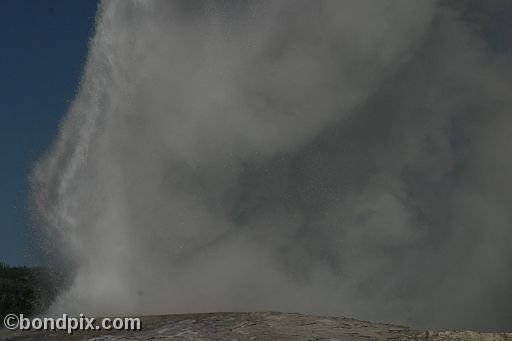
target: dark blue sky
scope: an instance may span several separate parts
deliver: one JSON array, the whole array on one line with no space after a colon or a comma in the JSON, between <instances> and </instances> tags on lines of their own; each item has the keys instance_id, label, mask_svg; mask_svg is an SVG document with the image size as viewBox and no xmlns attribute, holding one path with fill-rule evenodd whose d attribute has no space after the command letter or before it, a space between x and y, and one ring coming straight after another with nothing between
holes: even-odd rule
<instances>
[{"instance_id":1,"label":"dark blue sky","mask_svg":"<svg viewBox=\"0 0 512 341\"><path fill-rule=\"evenodd\" d=\"M26 209L28 190L27 176L34 162L49 145L56 134L59 121L65 112L77 89L82 68L86 59L88 41L93 31L97 2L93 0L3 0L0 5L0 40L2 48L0 55L0 97L1 101L0 150L1 159L0 164L0 262L11 264L27 264L38 263L32 254Z\"/></svg>"}]
</instances>

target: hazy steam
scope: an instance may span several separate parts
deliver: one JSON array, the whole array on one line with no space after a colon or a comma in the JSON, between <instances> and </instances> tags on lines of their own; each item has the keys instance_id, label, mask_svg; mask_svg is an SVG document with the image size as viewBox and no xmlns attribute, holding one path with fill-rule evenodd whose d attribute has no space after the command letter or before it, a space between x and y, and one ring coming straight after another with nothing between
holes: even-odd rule
<instances>
[{"instance_id":1,"label":"hazy steam","mask_svg":"<svg viewBox=\"0 0 512 341\"><path fill-rule=\"evenodd\" d=\"M512 323L511 302L512 272L512 155L507 149L512 135L510 58L491 51L475 29L460 20L457 11L431 1L390 0L302 1L122 1L102 2L81 85L54 146L35 168L33 179L35 208L48 240L47 251L73 270L73 282L54 304L54 312L101 314L177 313L228 310L273 310L342 315L432 327L504 328Z\"/></svg>"}]
</instances>

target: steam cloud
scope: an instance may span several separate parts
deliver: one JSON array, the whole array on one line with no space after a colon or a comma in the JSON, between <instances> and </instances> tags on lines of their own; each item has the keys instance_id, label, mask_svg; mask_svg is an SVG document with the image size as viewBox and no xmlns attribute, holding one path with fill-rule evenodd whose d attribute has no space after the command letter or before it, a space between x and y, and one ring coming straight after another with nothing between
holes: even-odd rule
<instances>
[{"instance_id":1,"label":"steam cloud","mask_svg":"<svg viewBox=\"0 0 512 341\"><path fill-rule=\"evenodd\" d=\"M219 311L275 310L341 315L427 327L509 328L511 324L512 250L512 155L507 149L512 135L510 58L506 52L496 52L484 36L464 18L458 2L411 1L327 0L321 1L107 1L100 4L96 28L80 87L54 145L36 166L32 178L35 212L47 241L42 243L51 257L74 271L72 281L52 306L55 312L99 314L144 314Z\"/></svg>"}]
</instances>

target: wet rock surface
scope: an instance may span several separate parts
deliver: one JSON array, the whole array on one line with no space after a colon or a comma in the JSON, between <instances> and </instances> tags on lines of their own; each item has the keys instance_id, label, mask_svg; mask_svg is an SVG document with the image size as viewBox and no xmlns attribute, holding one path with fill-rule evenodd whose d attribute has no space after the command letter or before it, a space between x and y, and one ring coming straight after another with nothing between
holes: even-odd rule
<instances>
[{"instance_id":1,"label":"wet rock surface","mask_svg":"<svg viewBox=\"0 0 512 341\"><path fill-rule=\"evenodd\" d=\"M259 313L218 313L156 316L141 317L142 331L78 331L70 335L62 331L29 331L9 332L4 330L0 332L0 339L5 340L88 340L92 341L109 340L228 340L232 341L253 340L306 340L310 341L321 340L341 341L348 340L512 340L512 334L504 333L498 334L464 331L436 332L415 330L407 327L363 321L348 318L334 317L323 317L298 314L290 314L267 312Z\"/></svg>"}]
</instances>

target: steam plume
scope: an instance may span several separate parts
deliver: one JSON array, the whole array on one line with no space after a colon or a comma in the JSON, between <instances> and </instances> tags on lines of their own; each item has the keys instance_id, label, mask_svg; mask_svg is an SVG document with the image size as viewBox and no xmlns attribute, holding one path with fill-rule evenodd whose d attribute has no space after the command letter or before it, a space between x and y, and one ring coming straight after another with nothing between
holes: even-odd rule
<instances>
[{"instance_id":1,"label":"steam plume","mask_svg":"<svg viewBox=\"0 0 512 341\"><path fill-rule=\"evenodd\" d=\"M430 1L393 0L297 1L122 1L102 2L80 88L51 149L36 166L32 178L35 207L49 254L74 271L72 281L54 304L52 311L101 315L213 311L272 310L341 315L428 327L504 328L512 322L510 306L511 269L512 156L506 151L512 131L510 112L510 59L494 52L455 7Z\"/></svg>"}]
</instances>

